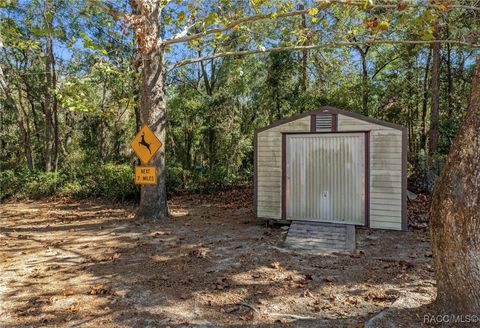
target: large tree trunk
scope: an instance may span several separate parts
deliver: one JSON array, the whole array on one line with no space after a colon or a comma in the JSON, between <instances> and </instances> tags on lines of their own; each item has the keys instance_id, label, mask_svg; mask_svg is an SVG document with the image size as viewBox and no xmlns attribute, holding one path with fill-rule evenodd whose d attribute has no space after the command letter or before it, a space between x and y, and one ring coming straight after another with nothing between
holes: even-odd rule
<instances>
[{"instance_id":1,"label":"large tree trunk","mask_svg":"<svg viewBox=\"0 0 480 328\"><path fill-rule=\"evenodd\" d=\"M431 227L432 245L437 282L437 302L440 312L451 314L480 314L480 248L480 104L480 58L477 57L468 112L459 133L454 142L444 170L438 182L434 193L431 211L432 223Z\"/></svg>"},{"instance_id":2,"label":"large tree trunk","mask_svg":"<svg viewBox=\"0 0 480 328\"><path fill-rule=\"evenodd\" d=\"M157 185L142 185L141 190L141 198L139 207L137 213L137 217L150 219L166 217L168 215L166 199L165 168L165 153L166 101L164 84L166 75L165 54L164 48L158 46L157 43L161 38L162 29L161 26L161 6L160 1L152 0L148 1L142 1L140 10L143 20L145 34L139 41L139 49L142 53L142 71L141 84L140 115L141 123L149 126L159 139L163 145L152 158L148 165L152 165L156 167L157 173Z\"/></svg>"},{"instance_id":3,"label":"large tree trunk","mask_svg":"<svg viewBox=\"0 0 480 328\"><path fill-rule=\"evenodd\" d=\"M440 43L437 42L432 45L432 78L431 83L432 95L431 104L430 121L429 144L429 153L430 155L434 154L437 150L438 139L439 129L439 111L440 89L440 76L441 64L440 47ZM434 26L434 31L433 35L435 39L439 39L439 24L437 21Z\"/></svg>"}]
</instances>

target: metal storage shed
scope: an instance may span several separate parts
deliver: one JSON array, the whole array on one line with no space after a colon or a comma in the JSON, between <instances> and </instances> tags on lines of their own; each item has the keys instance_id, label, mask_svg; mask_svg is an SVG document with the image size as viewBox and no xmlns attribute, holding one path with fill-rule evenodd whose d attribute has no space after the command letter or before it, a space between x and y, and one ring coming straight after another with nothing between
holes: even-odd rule
<instances>
[{"instance_id":1,"label":"metal storage shed","mask_svg":"<svg viewBox=\"0 0 480 328\"><path fill-rule=\"evenodd\" d=\"M254 208L256 217L267 219L327 222L386 229L407 230L406 194L407 134L405 127L327 106L316 111L304 113L279 121L255 131L254 186Z\"/></svg>"}]
</instances>

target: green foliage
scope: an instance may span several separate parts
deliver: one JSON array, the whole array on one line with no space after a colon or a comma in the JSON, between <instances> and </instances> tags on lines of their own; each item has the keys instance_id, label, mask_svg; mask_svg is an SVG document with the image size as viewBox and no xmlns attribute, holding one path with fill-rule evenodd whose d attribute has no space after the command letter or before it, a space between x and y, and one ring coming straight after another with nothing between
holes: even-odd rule
<instances>
[{"instance_id":1,"label":"green foliage","mask_svg":"<svg viewBox=\"0 0 480 328\"><path fill-rule=\"evenodd\" d=\"M18 189L19 185L17 177L14 171L15 170L10 169L8 170L0 171L0 200L6 198L10 197L14 195L18 192Z\"/></svg>"},{"instance_id":2,"label":"green foliage","mask_svg":"<svg viewBox=\"0 0 480 328\"><path fill-rule=\"evenodd\" d=\"M91 197L95 195L91 185L87 184L83 184L79 181L71 181L67 182L60 187L57 194L59 197L72 198L76 198L80 199L87 198Z\"/></svg>"},{"instance_id":3,"label":"green foliage","mask_svg":"<svg viewBox=\"0 0 480 328\"><path fill-rule=\"evenodd\" d=\"M16 172L12 169L0 171L0 199L12 197L23 198L29 198L33 199L45 197L49 197L55 195L64 182L64 176L61 175L54 172L48 172L36 171L32 172L25 170Z\"/></svg>"},{"instance_id":4,"label":"green foliage","mask_svg":"<svg viewBox=\"0 0 480 328\"><path fill-rule=\"evenodd\" d=\"M456 132L460 128L461 122L458 116L453 115L449 117L443 117L440 121L440 129L442 132L439 139L438 143L438 154L447 154L449 151L454 139L456 136Z\"/></svg>"},{"instance_id":5,"label":"green foliage","mask_svg":"<svg viewBox=\"0 0 480 328\"><path fill-rule=\"evenodd\" d=\"M229 170L229 168L225 166L216 166L207 171L205 178L205 180L209 182L205 184L211 188L218 189L224 188L224 187L232 185L236 182L236 176L233 171Z\"/></svg>"},{"instance_id":6,"label":"green foliage","mask_svg":"<svg viewBox=\"0 0 480 328\"><path fill-rule=\"evenodd\" d=\"M112 164L110 163L103 166L99 175L99 184L102 196L109 198L125 200L126 199L134 197L137 191L137 187L133 184L134 178L133 169L130 165L122 164Z\"/></svg>"},{"instance_id":7,"label":"green foliage","mask_svg":"<svg viewBox=\"0 0 480 328\"><path fill-rule=\"evenodd\" d=\"M47 197L53 196L56 192L58 188L62 183L62 176L55 172L37 172L33 174L29 174L25 176L25 180L21 182L23 191L19 195L34 199L36 198Z\"/></svg>"},{"instance_id":8,"label":"green foliage","mask_svg":"<svg viewBox=\"0 0 480 328\"><path fill-rule=\"evenodd\" d=\"M139 188L133 185L133 164L135 157L128 144L137 130L140 96L139 55L134 43L143 37L136 20L116 19L90 1L56 2L48 10L39 2L0 1L0 39L3 44L0 54L0 64L14 104L0 91L0 197L107 197L117 199L137 198ZM166 92L168 117L165 146L167 190L222 188L229 185L251 181L253 174L253 130L281 118L329 105L360 113L364 105L369 115L408 127L413 168L429 130L430 76L423 80L430 45L382 44L366 44L359 46L317 49L306 52L280 52L213 59L168 71ZM399 40L432 40L434 22L440 21L442 39L478 42L478 25L473 11L448 8L448 4L435 3L425 6L400 2L393 8L375 7L376 1L365 1L365 6L305 2L306 15L281 15L301 9L295 2L274 0L186 2L176 0L163 2L161 35L169 37L183 31L186 25L195 24L186 35L201 34L201 38L181 45L168 45L166 59L172 65L182 58L284 46L313 45L386 39ZM466 110L473 56L479 52L442 44L442 65L438 159L447 153ZM58 134L56 173L42 173L46 166L47 123L53 123ZM48 38L53 40L56 84L47 85L46 81L53 77L45 59ZM268 19L253 19L221 30L239 19L253 15L262 15ZM132 9L128 2L109 2L116 10L125 11ZM365 55L366 77L362 69L362 51ZM47 109L56 110L55 116L47 117ZM213 28L217 29L215 33L203 33ZM52 132L51 142L56 143Z\"/></svg>"},{"instance_id":9,"label":"green foliage","mask_svg":"<svg viewBox=\"0 0 480 328\"><path fill-rule=\"evenodd\" d=\"M185 189L187 186L185 182L187 181L191 182L191 171L184 169L181 165L175 164L167 164L166 178L167 192L169 193L173 192L177 190Z\"/></svg>"},{"instance_id":10,"label":"green foliage","mask_svg":"<svg viewBox=\"0 0 480 328\"><path fill-rule=\"evenodd\" d=\"M71 171L59 172L26 171L16 172L13 170L5 170L0 173L0 199L12 197L33 199L47 197L85 198L98 197L103 197L118 200L124 200L137 198L139 193L139 188L134 185L133 166L126 164L120 164L106 163L108 164L98 166L89 164L80 166Z\"/></svg>"}]
</instances>

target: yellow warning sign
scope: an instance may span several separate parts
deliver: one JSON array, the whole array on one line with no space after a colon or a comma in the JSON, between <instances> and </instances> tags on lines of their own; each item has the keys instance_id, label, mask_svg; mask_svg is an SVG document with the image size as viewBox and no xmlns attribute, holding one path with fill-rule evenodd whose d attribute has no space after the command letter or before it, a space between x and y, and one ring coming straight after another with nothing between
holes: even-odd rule
<instances>
[{"instance_id":1,"label":"yellow warning sign","mask_svg":"<svg viewBox=\"0 0 480 328\"><path fill-rule=\"evenodd\" d=\"M156 184L157 182L156 167L154 166L136 166L135 169L135 184Z\"/></svg>"},{"instance_id":2,"label":"yellow warning sign","mask_svg":"<svg viewBox=\"0 0 480 328\"><path fill-rule=\"evenodd\" d=\"M137 155L143 163L148 163L152 157L158 150L162 145L161 141L159 140L147 125L144 125L142 129L140 130L132 141L131 146Z\"/></svg>"}]
</instances>

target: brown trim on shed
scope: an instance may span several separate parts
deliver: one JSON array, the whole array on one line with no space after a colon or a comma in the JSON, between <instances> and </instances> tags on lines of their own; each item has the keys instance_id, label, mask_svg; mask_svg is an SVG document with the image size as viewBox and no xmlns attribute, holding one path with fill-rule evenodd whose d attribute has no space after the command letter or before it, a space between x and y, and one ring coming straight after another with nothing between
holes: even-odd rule
<instances>
[{"instance_id":1,"label":"brown trim on shed","mask_svg":"<svg viewBox=\"0 0 480 328\"><path fill-rule=\"evenodd\" d=\"M365 210L365 227L369 228L370 226L370 168L370 131L366 132L365 133L365 155L364 159L365 171L365 204L364 202Z\"/></svg>"},{"instance_id":2,"label":"brown trim on shed","mask_svg":"<svg viewBox=\"0 0 480 328\"><path fill-rule=\"evenodd\" d=\"M329 106L322 106L318 110L306 112L276 121L267 126L260 128L256 130L258 133L283 124L288 123L307 116L315 114L316 115L324 113L338 114L347 116L358 119L375 124L388 127L402 131L406 128L400 125L365 116L357 113L351 112L333 107Z\"/></svg>"},{"instance_id":3,"label":"brown trim on shed","mask_svg":"<svg viewBox=\"0 0 480 328\"><path fill-rule=\"evenodd\" d=\"M317 116L316 114L312 114L311 116L310 114L310 132L316 132L316 120Z\"/></svg>"},{"instance_id":4,"label":"brown trim on shed","mask_svg":"<svg viewBox=\"0 0 480 328\"><path fill-rule=\"evenodd\" d=\"M286 207L287 203L286 190L286 140L286 134L282 132L282 136L281 147L282 147L281 154L281 161L282 171L281 173L282 177L281 188L281 216L282 220L286 220Z\"/></svg>"},{"instance_id":5,"label":"brown trim on shed","mask_svg":"<svg viewBox=\"0 0 480 328\"><path fill-rule=\"evenodd\" d=\"M332 132L337 132L338 130L338 114L332 114Z\"/></svg>"},{"instance_id":6,"label":"brown trim on shed","mask_svg":"<svg viewBox=\"0 0 480 328\"><path fill-rule=\"evenodd\" d=\"M401 190L402 190L401 200L402 222L401 226L403 231L408 231L408 223L407 200L407 170L408 138L407 129L403 127L402 134L402 174L402 186Z\"/></svg>"},{"instance_id":7,"label":"brown trim on shed","mask_svg":"<svg viewBox=\"0 0 480 328\"><path fill-rule=\"evenodd\" d=\"M384 126L402 131L403 131L404 127L400 125L393 123L387 122L360 114L359 113L351 112L333 107L329 106L322 106L319 111L324 112L329 112L333 114L339 114L347 116L368 122L379 125Z\"/></svg>"},{"instance_id":8,"label":"brown trim on shed","mask_svg":"<svg viewBox=\"0 0 480 328\"><path fill-rule=\"evenodd\" d=\"M332 134L336 133L340 134L357 133L362 133L371 132L368 130L351 130L347 131L326 131L310 132L306 131L306 132L299 131L285 132L280 132L280 133L288 135L301 134Z\"/></svg>"}]
</instances>

